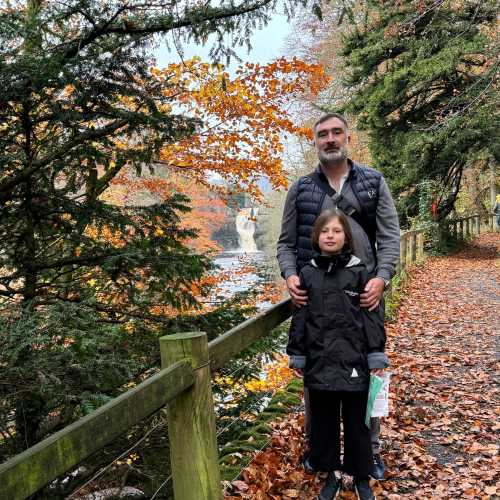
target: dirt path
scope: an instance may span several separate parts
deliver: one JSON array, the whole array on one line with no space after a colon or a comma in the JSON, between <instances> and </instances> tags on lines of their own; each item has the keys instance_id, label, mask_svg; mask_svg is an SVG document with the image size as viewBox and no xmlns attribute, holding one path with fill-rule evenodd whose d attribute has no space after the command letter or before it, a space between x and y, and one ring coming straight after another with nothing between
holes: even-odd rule
<instances>
[{"instance_id":1,"label":"dirt path","mask_svg":"<svg viewBox=\"0 0 500 500\"><path fill-rule=\"evenodd\" d=\"M388 325L388 353L392 361L391 414L383 423L383 453L388 469L386 482L372 483L378 498L403 499L479 499L500 498L500 469L498 457L498 439L500 426L498 341L500 329L500 234L482 236L463 251L451 257L429 258L424 265L413 270L395 323ZM260 454L243 474L244 483L238 485L232 498L265 499L314 498L321 484L319 478L304 474L299 463L299 455L303 446L300 416L292 415L286 421L277 424L272 447ZM343 499L355 498L348 485L341 495Z\"/></svg>"}]
</instances>

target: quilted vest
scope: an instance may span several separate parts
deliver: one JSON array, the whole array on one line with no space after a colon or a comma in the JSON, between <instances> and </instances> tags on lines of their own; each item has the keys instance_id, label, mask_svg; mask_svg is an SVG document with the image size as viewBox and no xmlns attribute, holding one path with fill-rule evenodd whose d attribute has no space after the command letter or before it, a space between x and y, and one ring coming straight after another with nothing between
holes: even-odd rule
<instances>
[{"instance_id":1,"label":"quilted vest","mask_svg":"<svg viewBox=\"0 0 500 500\"><path fill-rule=\"evenodd\" d=\"M298 272L313 256L311 241L312 229L315 221L320 212L323 202L328 190L335 192L329 186L326 177L319 169L312 174L299 178L296 202L297 220L297 264ZM375 256L376 228L376 213L378 201L379 188L382 174L371 168L352 162L348 180L362 211L349 215L357 221L367 234Z\"/></svg>"}]
</instances>

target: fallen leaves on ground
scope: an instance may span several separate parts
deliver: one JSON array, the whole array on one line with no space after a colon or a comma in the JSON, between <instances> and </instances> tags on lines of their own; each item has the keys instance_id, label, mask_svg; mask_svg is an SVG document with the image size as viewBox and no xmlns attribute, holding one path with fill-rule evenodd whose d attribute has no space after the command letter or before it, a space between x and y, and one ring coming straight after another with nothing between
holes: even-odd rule
<instances>
[{"instance_id":1,"label":"fallen leaves on ground","mask_svg":"<svg viewBox=\"0 0 500 500\"><path fill-rule=\"evenodd\" d=\"M500 234L485 234L456 255L429 258L424 264L411 270L411 279L404 291L397 321L388 325L388 352L392 365L390 416L384 419L382 428L383 454L387 467L386 481L371 482L377 497L392 499L500 499L500 467L498 457L499 404L498 371L498 333L500 329L500 266L498 258ZM266 500L312 499L317 495L322 483L321 477L305 473L300 463L304 448L302 414L292 414L274 424L272 443L266 450L255 455L225 498L229 500L244 499ZM354 499L352 485L347 483L339 498Z\"/></svg>"}]
</instances>

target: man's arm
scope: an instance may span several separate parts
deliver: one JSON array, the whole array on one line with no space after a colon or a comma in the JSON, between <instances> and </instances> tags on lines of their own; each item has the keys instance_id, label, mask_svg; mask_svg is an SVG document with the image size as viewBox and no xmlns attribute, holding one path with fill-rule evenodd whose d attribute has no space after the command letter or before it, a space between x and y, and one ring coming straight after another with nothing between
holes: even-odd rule
<instances>
[{"instance_id":1,"label":"man's arm","mask_svg":"<svg viewBox=\"0 0 500 500\"><path fill-rule=\"evenodd\" d=\"M382 177L379 190L379 197L376 216L376 221L377 229L376 233L377 253L377 263L376 276L381 278L385 281L389 281L394 276L396 267L400 254L400 230L398 217L395 205L387 184L384 178Z\"/></svg>"},{"instance_id":2,"label":"man's arm","mask_svg":"<svg viewBox=\"0 0 500 500\"><path fill-rule=\"evenodd\" d=\"M307 293L300 289L300 282L297 271L296 259L297 251L297 216L296 207L297 185L295 182L291 187L287 195L283 212L281 232L277 246L277 257L282 276L286 281L287 288L293 303L299 307L307 303Z\"/></svg>"},{"instance_id":3,"label":"man's arm","mask_svg":"<svg viewBox=\"0 0 500 500\"><path fill-rule=\"evenodd\" d=\"M365 291L360 297L360 303L361 307L373 311L377 308L382 298L385 287L395 273L396 265L399 259L400 251L400 233L399 222L395 206L387 184L383 177L380 182L378 203L376 217L376 221L377 229L376 233L377 255L377 267L375 271L376 277L369 280L366 285Z\"/></svg>"},{"instance_id":4,"label":"man's arm","mask_svg":"<svg viewBox=\"0 0 500 500\"><path fill-rule=\"evenodd\" d=\"M296 263L297 246L297 217L296 206L297 186L295 182L291 187L287 194L283 211L281 230L277 245L277 257L282 277L286 280L289 276L298 275Z\"/></svg>"}]
</instances>

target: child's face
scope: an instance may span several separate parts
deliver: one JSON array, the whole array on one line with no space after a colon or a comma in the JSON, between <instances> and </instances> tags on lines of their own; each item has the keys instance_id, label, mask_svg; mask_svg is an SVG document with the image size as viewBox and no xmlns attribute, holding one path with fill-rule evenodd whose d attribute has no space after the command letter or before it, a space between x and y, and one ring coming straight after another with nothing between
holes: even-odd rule
<instances>
[{"instance_id":1,"label":"child's face","mask_svg":"<svg viewBox=\"0 0 500 500\"><path fill-rule=\"evenodd\" d=\"M322 227L319 236L318 245L322 253L326 255L332 255L340 252L344 246L345 240L345 232L338 218L335 217Z\"/></svg>"}]
</instances>

